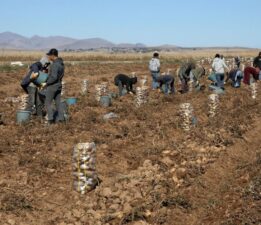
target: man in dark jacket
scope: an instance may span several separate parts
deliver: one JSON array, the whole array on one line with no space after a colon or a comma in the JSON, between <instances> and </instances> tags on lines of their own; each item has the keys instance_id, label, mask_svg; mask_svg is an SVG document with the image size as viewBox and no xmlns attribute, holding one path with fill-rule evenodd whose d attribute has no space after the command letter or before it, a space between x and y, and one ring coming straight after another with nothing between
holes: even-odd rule
<instances>
[{"instance_id":1,"label":"man in dark jacket","mask_svg":"<svg viewBox=\"0 0 261 225\"><path fill-rule=\"evenodd\" d=\"M133 84L134 86L137 82L137 77L130 77L126 75L122 74L117 74L119 75L115 76L114 81L114 83L117 87L118 85L119 91L119 96L123 96L123 91L125 87L127 89L127 93L131 93L135 94L135 91L133 89Z\"/></svg>"},{"instance_id":2,"label":"man in dark jacket","mask_svg":"<svg viewBox=\"0 0 261 225\"><path fill-rule=\"evenodd\" d=\"M49 74L48 78L46 83L42 84L42 87L46 89L45 98L45 105L47 110L48 118L48 123L51 124L55 122L59 122L64 121L63 113L61 105L61 99L62 81L64 74L64 64L62 58L58 58L58 50L54 49L51 49L47 54L47 55L49 59L52 63L50 67ZM52 106L53 101L55 101L56 111L57 109L58 115L57 113L57 118L54 118L54 114Z\"/></svg>"},{"instance_id":3,"label":"man in dark jacket","mask_svg":"<svg viewBox=\"0 0 261 225\"><path fill-rule=\"evenodd\" d=\"M21 83L21 86L24 90L29 96L29 99L27 104L27 108L26 110L30 111L34 114L35 113L39 116L43 115L42 109L43 111L43 106L40 101L38 96L38 92L36 80L39 75L39 71L47 72L49 64L50 64L47 58L48 57L44 57L38 62L36 62L31 65L27 74L24 78Z\"/></svg>"}]
</instances>

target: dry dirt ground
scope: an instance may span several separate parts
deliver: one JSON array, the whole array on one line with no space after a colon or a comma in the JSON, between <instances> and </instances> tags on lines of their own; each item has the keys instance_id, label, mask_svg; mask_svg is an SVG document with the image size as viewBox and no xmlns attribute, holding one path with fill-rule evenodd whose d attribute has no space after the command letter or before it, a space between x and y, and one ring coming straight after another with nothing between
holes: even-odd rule
<instances>
[{"instance_id":1,"label":"dry dirt ground","mask_svg":"<svg viewBox=\"0 0 261 225\"><path fill-rule=\"evenodd\" d=\"M27 68L1 71L0 97L1 111L4 115L4 125L0 125L0 225L97 225L101 224L158 225L193 225L214 224L218 225L261 224L261 147L260 136L261 130L260 113L261 109L260 94L256 100L252 100L249 88L233 89L228 86L226 95L222 96L219 114L213 119L208 118L208 90L203 92L183 95L165 96L157 92L150 91L149 102L141 108L134 107L134 96L127 96L114 100L111 108L103 108L94 100L94 85L105 80L109 81L111 91L116 91L111 78L118 72L129 73L136 70L139 76L148 74L146 64L128 64L118 63L101 65L92 63L87 65L67 66L65 75L67 96L79 96L79 103L70 109L71 119L68 124L46 126L36 117L28 125L20 126L15 124L16 103L5 102L6 97L22 95L19 83ZM97 168L101 183L95 190L85 195L77 194L72 188L71 162L73 146L77 143L95 141L97 148ZM179 105L186 102L192 103L198 123L188 134L181 130L179 115ZM84 79L91 81L88 96L80 96L80 82ZM115 112L120 118L107 121L103 121L103 115L109 112ZM176 64L164 63L164 69L176 68Z\"/></svg>"}]
</instances>

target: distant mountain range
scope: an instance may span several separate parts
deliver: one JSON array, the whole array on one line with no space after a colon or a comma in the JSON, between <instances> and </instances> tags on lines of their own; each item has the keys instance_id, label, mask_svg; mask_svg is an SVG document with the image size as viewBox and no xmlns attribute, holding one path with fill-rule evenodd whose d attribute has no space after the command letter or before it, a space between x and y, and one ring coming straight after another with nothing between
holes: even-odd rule
<instances>
[{"instance_id":1,"label":"distant mountain range","mask_svg":"<svg viewBox=\"0 0 261 225\"><path fill-rule=\"evenodd\" d=\"M195 48L185 48L172 45L151 46L147 46L141 43L134 44L128 43L116 44L104 39L98 38L80 39L76 39L67 37L59 36L55 36L43 37L35 35L35 36L29 38L15 33L9 32L0 33L0 49L30 50L44 50L52 48L56 48L60 50L74 51L79 50L83 51L86 50L112 49L115 51L121 51L122 49L139 51L142 50L148 51L153 50L168 50L170 51L175 50L198 49L247 49L249 48L237 47L230 47L232 48L224 47L202 48L199 47Z\"/></svg>"},{"instance_id":2,"label":"distant mountain range","mask_svg":"<svg viewBox=\"0 0 261 225\"><path fill-rule=\"evenodd\" d=\"M107 48L105 49L113 48L121 48L132 49L136 48L138 49L144 48L149 47L141 43L134 44L128 43L116 44L101 38L77 39L67 37L59 36L42 37L36 35L30 38L15 33L9 32L0 33L0 49L7 49L30 50L44 50L52 48L56 48L60 50L84 50ZM161 47L164 48L176 48L176 46L169 45L165 45Z\"/></svg>"}]
</instances>

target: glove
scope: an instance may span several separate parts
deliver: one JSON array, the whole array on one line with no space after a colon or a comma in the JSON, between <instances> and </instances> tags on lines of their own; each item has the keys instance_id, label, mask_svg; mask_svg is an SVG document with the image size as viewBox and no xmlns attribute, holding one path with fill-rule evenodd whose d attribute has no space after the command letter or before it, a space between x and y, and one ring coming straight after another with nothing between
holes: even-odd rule
<instances>
[{"instance_id":1,"label":"glove","mask_svg":"<svg viewBox=\"0 0 261 225\"><path fill-rule=\"evenodd\" d=\"M42 83L40 86L41 89L45 88L47 84L48 83Z\"/></svg>"}]
</instances>

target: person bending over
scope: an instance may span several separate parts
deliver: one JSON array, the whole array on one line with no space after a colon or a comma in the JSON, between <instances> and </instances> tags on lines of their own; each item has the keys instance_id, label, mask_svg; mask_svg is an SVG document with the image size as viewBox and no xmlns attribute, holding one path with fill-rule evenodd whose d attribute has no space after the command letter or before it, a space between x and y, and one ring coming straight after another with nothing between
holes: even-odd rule
<instances>
[{"instance_id":1,"label":"person bending over","mask_svg":"<svg viewBox=\"0 0 261 225\"><path fill-rule=\"evenodd\" d=\"M117 74L119 75L115 76L114 81L115 85L118 86L119 90L119 96L123 96L123 91L124 87L126 88L128 93L132 93L135 94L135 91L133 89L133 84L134 86L137 82L137 77L130 77L126 75L122 74Z\"/></svg>"},{"instance_id":2,"label":"person bending over","mask_svg":"<svg viewBox=\"0 0 261 225\"><path fill-rule=\"evenodd\" d=\"M163 85L164 85L164 90L162 90L166 95L170 93L173 94L175 93L174 83L175 81L174 77L171 75L162 75L157 78L157 81L159 84L161 90Z\"/></svg>"}]
</instances>

